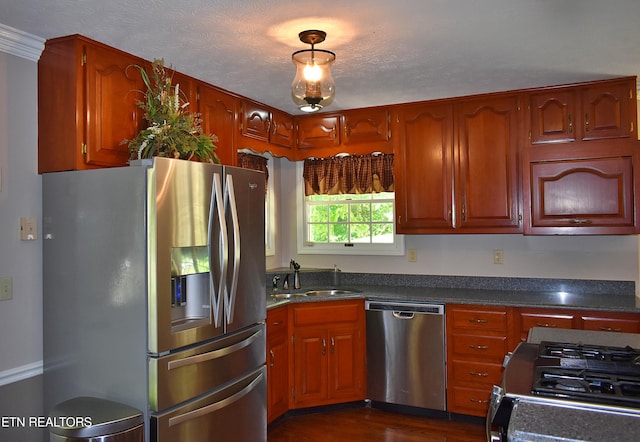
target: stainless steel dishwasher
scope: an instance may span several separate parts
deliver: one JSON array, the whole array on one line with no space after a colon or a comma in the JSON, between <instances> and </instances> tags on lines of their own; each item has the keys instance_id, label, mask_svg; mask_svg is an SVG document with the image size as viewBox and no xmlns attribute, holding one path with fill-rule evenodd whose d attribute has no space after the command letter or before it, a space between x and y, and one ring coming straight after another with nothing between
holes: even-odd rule
<instances>
[{"instance_id":1,"label":"stainless steel dishwasher","mask_svg":"<svg viewBox=\"0 0 640 442\"><path fill-rule=\"evenodd\" d=\"M445 323L444 318L444 305L425 303L411 303L387 301L366 301L365 306L366 310L368 393L370 400L380 402L446 411Z\"/></svg>"}]
</instances>

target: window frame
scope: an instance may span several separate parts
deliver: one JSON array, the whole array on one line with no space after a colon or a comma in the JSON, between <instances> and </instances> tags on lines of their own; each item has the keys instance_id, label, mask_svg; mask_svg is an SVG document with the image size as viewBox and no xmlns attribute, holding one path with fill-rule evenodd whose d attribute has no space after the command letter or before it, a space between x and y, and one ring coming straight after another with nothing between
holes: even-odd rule
<instances>
[{"instance_id":1,"label":"window frame","mask_svg":"<svg viewBox=\"0 0 640 442\"><path fill-rule=\"evenodd\" d=\"M352 255L404 255L405 251L404 242L404 235L396 233L395 218L395 199L394 202L394 221L393 225L394 233L394 243L380 243L376 244L355 242L348 246L343 243L310 243L306 241L307 236L306 205L304 191L303 166L302 162L298 162L296 166L296 188L297 214L297 250L298 254Z\"/></svg>"}]
</instances>

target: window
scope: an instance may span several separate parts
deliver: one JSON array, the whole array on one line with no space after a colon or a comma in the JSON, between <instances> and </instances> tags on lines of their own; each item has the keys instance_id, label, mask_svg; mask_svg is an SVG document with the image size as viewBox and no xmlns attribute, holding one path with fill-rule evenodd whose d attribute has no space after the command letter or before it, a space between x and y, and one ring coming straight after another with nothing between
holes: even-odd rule
<instances>
[{"instance_id":1,"label":"window","mask_svg":"<svg viewBox=\"0 0 640 442\"><path fill-rule=\"evenodd\" d=\"M306 196L300 191L300 198L303 199L299 237L298 253L337 254L404 254L404 244L401 236L395 234L394 192L386 192L362 194L314 195Z\"/></svg>"}]
</instances>

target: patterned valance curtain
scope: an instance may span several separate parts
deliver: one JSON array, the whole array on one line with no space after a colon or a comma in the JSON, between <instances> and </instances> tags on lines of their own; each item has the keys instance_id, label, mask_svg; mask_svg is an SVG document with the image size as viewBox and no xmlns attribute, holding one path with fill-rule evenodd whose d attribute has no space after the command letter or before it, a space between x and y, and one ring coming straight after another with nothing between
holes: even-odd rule
<instances>
[{"instance_id":1,"label":"patterned valance curtain","mask_svg":"<svg viewBox=\"0 0 640 442\"><path fill-rule=\"evenodd\" d=\"M369 155L356 155L340 157L333 157L318 159L308 159L304 161L304 167L303 176L305 184L305 195L324 194L352 194L375 193L394 190L394 154L371 154Z\"/></svg>"},{"instance_id":2,"label":"patterned valance curtain","mask_svg":"<svg viewBox=\"0 0 640 442\"><path fill-rule=\"evenodd\" d=\"M265 193L267 192L268 182L268 159L264 157L257 155L242 152L238 152L237 160L238 162L238 167L256 170L261 171L265 173Z\"/></svg>"}]
</instances>

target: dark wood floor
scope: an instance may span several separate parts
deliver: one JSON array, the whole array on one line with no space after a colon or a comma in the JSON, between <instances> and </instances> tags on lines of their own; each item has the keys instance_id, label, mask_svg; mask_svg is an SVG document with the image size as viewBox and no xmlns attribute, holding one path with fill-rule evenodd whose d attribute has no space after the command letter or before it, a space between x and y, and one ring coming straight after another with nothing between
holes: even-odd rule
<instances>
[{"instance_id":1,"label":"dark wood floor","mask_svg":"<svg viewBox=\"0 0 640 442\"><path fill-rule=\"evenodd\" d=\"M481 442L486 441L484 426L480 420L467 421L451 420L444 418L430 418L389 412L376 409L362 407L297 415L288 415L270 425L268 431L268 442L412 442Z\"/></svg>"}]
</instances>

